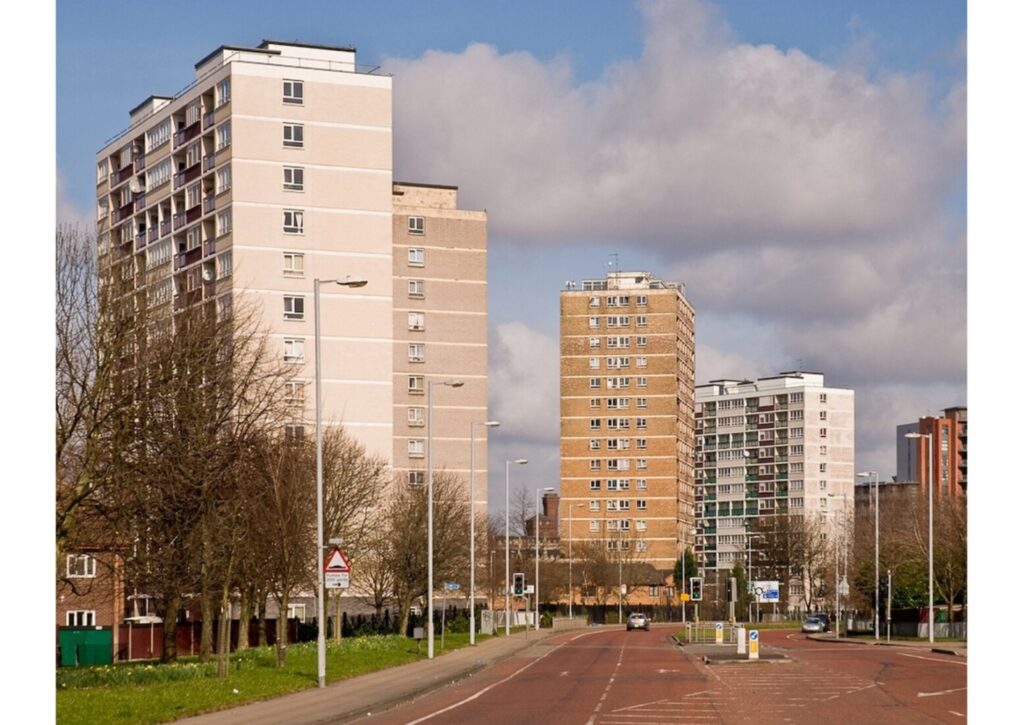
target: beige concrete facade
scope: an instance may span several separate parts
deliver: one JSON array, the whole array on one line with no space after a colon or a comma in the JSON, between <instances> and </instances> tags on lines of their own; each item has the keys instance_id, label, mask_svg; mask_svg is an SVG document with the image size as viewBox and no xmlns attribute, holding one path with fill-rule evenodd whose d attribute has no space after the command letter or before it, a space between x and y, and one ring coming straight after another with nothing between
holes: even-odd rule
<instances>
[{"instance_id":1,"label":"beige concrete facade","mask_svg":"<svg viewBox=\"0 0 1024 725\"><path fill-rule=\"evenodd\" d=\"M578 289L573 282L561 294L561 488L560 525L565 533L571 506L575 540L602 540L611 549L623 547L633 559L648 562L662 570L671 570L684 547L693 545L694 507L694 442L695 313L679 284L661 282L645 272L613 272L602 280L584 280Z\"/></svg>"},{"instance_id":2,"label":"beige concrete facade","mask_svg":"<svg viewBox=\"0 0 1024 725\"><path fill-rule=\"evenodd\" d=\"M265 41L258 49L220 48L198 64L196 83L175 98L151 98L132 111L133 126L98 153L99 248L117 264L134 267L137 288L146 290L151 304L180 306L215 297L226 309L243 302L258 309L274 349L298 366L297 379L307 385L297 396L295 424L311 434L313 425L314 331L314 278L333 279L347 275L366 277L368 286L357 290L326 284L320 289L324 422L342 424L373 453L392 459L391 296L391 213L392 151L391 78L357 71L353 49L316 47Z\"/></svg>"},{"instance_id":3,"label":"beige concrete facade","mask_svg":"<svg viewBox=\"0 0 1024 725\"><path fill-rule=\"evenodd\" d=\"M393 288L394 470L414 483L425 478L426 466L428 389L432 411L432 454L434 471L448 470L468 483L470 472L470 425L487 421L487 218L484 212L457 209L457 188L395 182L393 192ZM486 512L487 490L487 427L474 426L474 501ZM442 384L446 381L460 381L463 385L457 388Z\"/></svg>"},{"instance_id":4,"label":"beige concrete facade","mask_svg":"<svg viewBox=\"0 0 1024 725\"><path fill-rule=\"evenodd\" d=\"M854 390L825 387L822 373L786 372L754 381L716 380L696 388L697 454L698 564L706 573L718 569L731 569L738 560L747 568L749 543L756 550L756 541L748 542L747 530L760 517L790 514L815 517L823 526L823 532L830 536L853 522L854 500Z\"/></svg>"}]
</instances>

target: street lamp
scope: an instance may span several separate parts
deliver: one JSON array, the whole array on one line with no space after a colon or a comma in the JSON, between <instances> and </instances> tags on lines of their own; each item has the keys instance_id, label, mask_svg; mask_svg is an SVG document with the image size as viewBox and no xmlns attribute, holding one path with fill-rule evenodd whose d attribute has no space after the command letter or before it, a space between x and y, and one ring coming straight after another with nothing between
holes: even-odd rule
<instances>
[{"instance_id":1,"label":"street lamp","mask_svg":"<svg viewBox=\"0 0 1024 725\"><path fill-rule=\"evenodd\" d=\"M318 670L318 687L322 688L326 687L325 605L325 592L322 560L324 535L322 437L322 400L319 292L321 283L333 283L344 287L359 288L367 285L367 280L360 277L347 276L338 279L328 280L314 279L315 385L316 453L317 501L317 535L315 564L317 573L318 589L318 625L317 648Z\"/></svg>"},{"instance_id":2,"label":"street lamp","mask_svg":"<svg viewBox=\"0 0 1024 725\"><path fill-rule=\"evenodd\" d=\"M879 510L880 506L879 493L879 479L877 471L868 471L856 474L859 477L874 477L875 533L875 602L874 635L877 642L880 637L880 614L879 591Z\"/></svg>"},{"instance_id":3,"label":"street lamp","mask_svg":"<svg viewBox=\"0 0 1024 725\"><path fill-rule=\"evenodd\" d=\"M512 463L519 465L524 465L528 463L527 459L518 459L514 460L506 460L505 493L505 589L504 597L505 603L505 632L506 636L510 636L510 596L511 592L510 581L510 521L509 498L509 470Z\"/></svg>"},{"instance_id":4,"label":"street lamp","mask_svg":"<svg viewBox=\"0 0 1024 725\"><path fill-rule=\"evenodd\" d=\"M839 640L840 624L840 590L839 563L839 536L837 530L834 535L835 543L835 570L836 592L836 605L835 638ZM843 525L844 551L847 546L845 538L846 532L846 503L847 497L845 492L842 497L844 503L843 510ZM830 493L826 495L830 498L839 498L835 493ZM844 580L846 576L845 563L844 564ZM845 550L844 552L844 563L845 561ZM835 516L832 520L835 521Z\"/></svg>"},{"instance_id":5,"label":"street lamp","mask_svg":"<svg viewBox=\"0 0 1024 725\"><path fill-rule=\"evenodd\" d=\"M913 439L926 438L928 442L927 466L928 506L928 550L929 590L928 626L929 642L934 642L934 627L933 596L934 592L933 529L933 492L934 488L932 478L932 433L923 434L910 432L905 434L905 437Z\"/></svg>"},{"instance_id":6,"label":"street lamp","mask_svg":"<svg viewBox=\"0 0 1024 725\"><path fill-rule=\"evenodd\" d=\"M536 488L535 527L535 590L534 594L535 598L535 630L539 630L540 626L539 613L539 601L540 597L539 580L539 537L540 515L540 495L541 491L548 492L554 492L554 487Z\"/></svg>"},{"instance_id":7,"label":"street lamp","mask_svg":"<svg viewBox=\"0 0 1024 725\"><path fill-rule=\"evenodd\" d=\"M470 465L470 485L469 489L470 509L470 610L469 616L470 628L469 640L471 645L475 645L475 498L474 433L476 425L493 428L501 424L497 421L471 422L470 427L471 432L470 441L471 446Z\"/></svg>"},{"instance_id":8,"label":"street lamp","mask_svg":"<svg viewBox=\"0 0 1024 725\"><path fill-rule=\"evenodd\" d=\"M572 564L573 560L572 555L572 509L585 506L581 503L577 503L568 505L569 512L568 539L569 575L569 615L570 621L573 617L574 592L572 576Z\"/></svg>"},{"instance_id":9,"label":"street lamp","mask_svg":"<svg viewBox=\"0 0 1024 725\"><path fill-rule=\"evenodd\" d=\"M428 590L427 594L428 602L428 624L427 628L428 648L428 659L432 659L434 655L434 620L433 597L434 593L433 578L433 560L434 556L433 541L433 477L432 454L432 389L436 384L454 388L462 387L464 383L459 380L446 380L444 381L428 381L427 386L427 455L428 491L428 543Z\"/></svg>"}]
</instances>

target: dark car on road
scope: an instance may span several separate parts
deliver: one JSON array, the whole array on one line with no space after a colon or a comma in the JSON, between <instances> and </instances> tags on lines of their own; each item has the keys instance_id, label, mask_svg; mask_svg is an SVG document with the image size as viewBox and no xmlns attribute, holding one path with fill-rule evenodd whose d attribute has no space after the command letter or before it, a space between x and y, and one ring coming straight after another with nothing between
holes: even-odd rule
<instances>
[{"instance_id":1,"label":"dark car on road","mask_svg":"<svg viewBox=\"0 0 1024 725\"><path fill-rule=\"evenodd\" d=\"M650 619L643 613L630 613L627 619L627 632L636 629L642 629L646 631L650 631Z\"/></svg>"}]
</instances>

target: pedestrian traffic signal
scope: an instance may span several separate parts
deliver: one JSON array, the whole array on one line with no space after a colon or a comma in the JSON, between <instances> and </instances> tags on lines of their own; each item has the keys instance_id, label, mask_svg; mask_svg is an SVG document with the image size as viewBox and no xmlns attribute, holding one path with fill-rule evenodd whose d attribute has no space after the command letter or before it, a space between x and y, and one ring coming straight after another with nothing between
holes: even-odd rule
<instances>
[{"instance_id":1,"label":"pedestrian traffic signal","mask_svg":"<svg viewBox=\"0 0 1024 725\"><path fill-rule=\"evenodd\" d=\"M702 600L702 579L699 577L690 577L690 597L692 601L697 602Z\"/></svg>"},{"instance_id":2,"label":"pedestrian traffic signal","mask_svg":"<svg viewBox=\"0 0 1024 725\"><path fill-rule=\"evenodd\" d=\"M523 596L525 592L525 574L521 573L515 573L513 576L513 581L512 594L515 596Z\"/></svg>"}]
</instances>

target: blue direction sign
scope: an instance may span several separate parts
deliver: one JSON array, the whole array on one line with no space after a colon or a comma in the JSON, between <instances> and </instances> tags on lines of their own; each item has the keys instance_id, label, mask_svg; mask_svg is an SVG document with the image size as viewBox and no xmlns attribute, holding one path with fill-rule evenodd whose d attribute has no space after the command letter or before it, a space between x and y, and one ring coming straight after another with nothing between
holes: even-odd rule
<instances>
[{"instance_id":1,"label":"blue direction sign","mask_svg":"<svg viewBox=\"0 0 1024 725\"><path fill-rule=\"evenodd\" d=\"M456 582L446 582L444 585L445 589L451 591L460 589L460 585Z\"/></svg>"}]
</instances>

